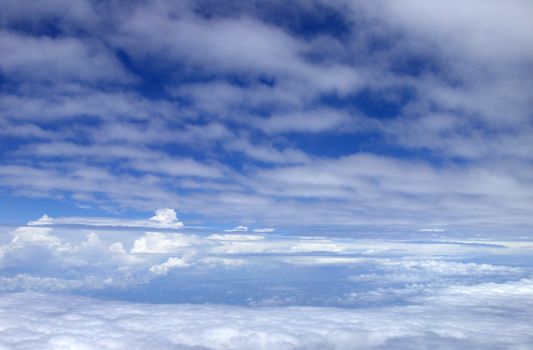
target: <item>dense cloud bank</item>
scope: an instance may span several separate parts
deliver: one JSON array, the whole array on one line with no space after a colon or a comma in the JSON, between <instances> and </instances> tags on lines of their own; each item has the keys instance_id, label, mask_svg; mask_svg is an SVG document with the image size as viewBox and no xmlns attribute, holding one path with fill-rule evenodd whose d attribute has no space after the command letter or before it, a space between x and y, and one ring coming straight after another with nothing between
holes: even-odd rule
<instances>
[{"instance_id":1,"label":"dense cloud bank","mask_svg":"<svg viewBox=\"0 0 533 350\"><path fill-rule=\"evenodd\" d=\"M404 349L426 349L433 346L442 349L525 349L533 343L533 336L530 331L533 314L533 280L523 280L518 282L502 284L489 283L466 287L451 287L428 296L418 298L412 305L375 308L346 309L289 307L281 308L250 308L210 305L193 305L187 304L163 305L105 302L92 299L60 295L26 293L4 294L0 296L0 349L235 349L381 349L385 348Z\"/></svg>"}]
</instances>

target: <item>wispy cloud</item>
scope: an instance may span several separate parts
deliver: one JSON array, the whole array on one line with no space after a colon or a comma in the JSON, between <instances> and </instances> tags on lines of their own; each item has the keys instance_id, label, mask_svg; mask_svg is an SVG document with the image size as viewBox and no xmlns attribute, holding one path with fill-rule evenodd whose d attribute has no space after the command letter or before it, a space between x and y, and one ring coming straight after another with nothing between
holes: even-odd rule
<instances>
[{"instance_id":1,"label":"wispy cloud","mask_svg":"<svg viewBox=\"0 0 533 350\"><path fill-rule=\"evenodd\" d=\"M154 216L147 220L136 220L117 218L102 218L80 217L66 217L52 218L45 214L39 219L28 223L29 226L40 226L63 225L97 226L104 227L118 227L141 228L157 228L161 229L165 228L174 229L179 229L184 226L182 222L178 221L175 210L166 208L168 209L157 209Z\"/></svg>"}]
</instances>

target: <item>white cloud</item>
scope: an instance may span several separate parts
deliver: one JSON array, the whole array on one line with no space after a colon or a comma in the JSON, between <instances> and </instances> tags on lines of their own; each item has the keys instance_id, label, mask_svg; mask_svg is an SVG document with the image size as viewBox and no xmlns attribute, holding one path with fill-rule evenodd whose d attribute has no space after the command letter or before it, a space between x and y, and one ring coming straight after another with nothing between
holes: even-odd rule
<instances>
[{"instance_id":1,"label":"white cloud","mask_svg":"<svg viewBox=\"0 0 533 350\"><path fill-rule=\"evenodd\" d=\"M483 284L466 287L452 287L418 299L415 305L351 309L296 307L240 307L209 305L158 305L103 301L62 295L22 293L0 295L0 317L4 322L0 327L0 338L4 347L22 349L56 349L61 348L92 349L143 348L156 346L160 349L194 349L198 348L215 350L274 349L286 350L307 349L353 349L354 345L366 349L420 349L438 346L440 348L481 348L485 349L526 348L533 342L529 321L533 316L533 283L530 279L516 282Z\"/></svg>"},{"instance_id":2,"label":"white cloud","mask_svg":"<svg viewBox=\"0 0 533 350\"><path fill-rule=\"evenodd\" d=\"M474 279L490 276L491 277L512 277L524 275L525 270L519 267L501 266L488 264L468 263L442 260L437 258L433 259L424 259L404 258L400 259L382 258L384 259L367 260L376 266L372 273L362 273L348 277L348 280L355 282L418 283L428 282L434 285L441 283L447 284L446 280L450 278L455 279L459 278Z\"/></svg>"},{"instance_id":3,"label":"white cloud","mask_svg":"<svg viewBox=\"0 0 533 350\"><path fill-rule=\"evenodd\" d=\"M106 288L114 283L111 279L90 278L92 277L81 279L67 279L55 277L46 277L34 276L27 274L18 274L12 277L0 277L0 292L4 293L26 291L33 291L61 293L71 292L74 290L80 291L89 289L96 290Z\"/></svg>"},{"instance_id":4,"label":"white cloud","mask_svg":"<svg viewBox=\"0 0 533 350\"><path fill-rule=\"evenodd\" d=\"M419 0L363 2L357 1L314 2L296 5L295 11L281 10L282 23L265 21L263 6L231 5L233 16L218 8L213 16L201 17L190 3L177 5L162 1L132 5L127 11L119 6L104 7L92 2L53 0L48 7L30 2L3 1L0 43L8 54L0 56L0 68L14 87L0 94L0 135L17 140L5 153L0 171L0 186L16 196L63 196L86 204L140 209L175 205L186 212L235 221L312 225L321 221L336 225L425 225L438 221L486 229L502 224L531 227L531 170L531 80L526 70L531 64L531 23L527 1L515 0L506 3L476 0L459 5L440 0L431 5ZM122 52L130 58L132 66L149 69L137 79L150 84L151 68L164 67L169 73L160 88L173 94L176 99L144 97L137 84L129 85L131 74L114 53ZM343 36L324 32L294 36L292 24L301 22L295 15L324 17L323 7L337 14L346 27ZM405 156L374 157L374 162L363 160L359 151L376 152L374 146L384 142L386 147L427 149L446 162L419 164L410 151ZM400 107L398 114L389 120L366 118L358 100L361 89ZM335 135L347 132L350 139L359 140L358 130L369 131L373 142L352 142L350 148L326 147L335 154L327 156L324 147L311 147L310 132L328 144L338 144ZM183 71L205 73L214 79L192 79L196 84L173 79ZM59 32L52 36L36 33L54 21ZM405 106L397 97L399 89L413 91ZM242 167L226 163L236 153L245 158ZM234 74L241 76L247 84L227 80ZM396 71L398 63L419 73ZM321 97L330 97L338 102L326 106ZM166 145L194 145L194 151ZM466 157L477 162L455 162L455 157ZM20 20L29 23L27 31L20 31ZM281 164L306 164L299 168L277 166ZM299 133L296 143L286 133ZM191 103L186 106L175 102L183 98ZM144 65L148 57L157 64ZM85 123L86 117L98 122Z\"/></svg>"},{"instance_id":5,"label":"white cloud","mask_svg":"<svg viewBox=\"0 0 533 350\"><path fill-rule=\"evenodd\" d=\"M248 227L244 226L237 226L231 229L227 229L223 231L225 232L246 232L248 231Z\"/></svg>"},{"instance_id":6,"label":"white cloud","mask_svg":"<svg viewBox=\"0 0 533 350\"><path fill-rule=\"evenodd\" d=\"M330 240L318 239L312 240L300 240L290 247L290 250L294 252L333 252L338 253L346 250L346 246L340 243L337 243Z\"/></svg>"},{"instance_id":7,"label":"white cloud","mask_svg":"<svg viewBox=\"0 0 533 350\"><path fill-rule=\"evenodd\" d=\"M154 216L149 219L153 221L157 222L161 224L172 225L177 223L178 222L176 214L176 211L173 209L157 209L156 212Z\"/></svg>"},{"instance_id":8,"label":"white cloud","mask_svg":"<svg viewBox=\"0 0 533 350\"><path fill-rule=\"evenodd\" d=\"M210 240L221 241L251 241L264 240L265 236L260 235L238 234L214 234L209 236L206 238Z\"/></svg>"},{"instance_id":9,"label":"white cloud","mask_svg":"<svg viewBox=\"0 0 533 350\"><path fill-rule=\"evenodd\" d=\"M12 246L20 246L28 244L42 245L51 246L56 246L60 245L60 238L50 235L53 229L49 228L33 227L28 227L24 226L16 229L10 234L13 236L11 243Z\"/></svg>"},{"instance_id":10,"label":"white cloud","mask_svg":"<svg viewBox=\"0 0 533 350\"><path fill-rule=\"evenodd\" d=\"M445 230L446 229L434 228L424 228L422 229L417 230L420 232L444 232Z\"/></svg>"},{"instance_id":11,"label":"white cloud","mask_svg":"<svg viewBox=\"0 0 533 350\"><path fill-rule=\"evenodd\" d=\"M194 258L195 252L188 252L180 258L174 257L168 258L168 260L161 264L152 266L149 270L153 273L157 275L166 275L171 269L178 268L184 268L189 267L193 264L190 261L193 256Z\"/></svg>"},{"instance_id":12,"label":"white cloud","mask_svg":"<svg viewBox=\"0 0 533 350\"><path fill-rule=\"evenodd\" d=\"M202 258L201 263L212 266L218 266L220 265L230 267L235 267L242 266L248 263L247 262L247 261L243 259L228 258L212 257L207 257L203 259Z\"/></svg>"},{"instance_id":13,"label":"white cloud","mask_svg":"<svg viewBox=\"0 0 533 350\"><path fill-rule=\"evenodd\" d=\"M11 53L0 57L0 71L11 78L18 78L25 81L43 82L53 82L57 84L66 81L79 81L87 83L110 82L122 83L135 81L133 77L124 70L119 61L105 46L100 46L97 41L86 40L70 37L29 36L3 30L0 33L0 51Z\"/></svg>"},{"instance_id":14,"label":"white cloud","mask_svg":"<svg viewBox=\"0 0 533 350\"><path fill-rule=\"evenodd\" d=\"M184 226L182 222L178 221L175 210L166 208L167 209L157 209L155 215L148 220L137 220L117 218L105 218L83 217L66 217L52 218L45 214L38 220L28 222L28 226L55 225L73 225L90 226L113 227L147 228L174 229L178 229Z\"/></svg>"},{"instance_id":15,"label":"white cloud","mask_svg":"<svg viewBox=\"0 0 533 350\"><path fill-rule=\"evenodd\" d=\"M259 233L270 233L275 232L275 228L271 227L268 227L264 228L256 228L252 231Z\"/></svg>"},{"instance_id":16,"label":"white cloud","mask_svg":"<svg viewBox=\"0 0 533 350\"><path fill-rule=\"evenodd\" d=\"M147 232L143 237L137 238L134 242L131 252L136 254L141 253L153 253L160 254L171 253L201 242L201 240L195 236L180 234L167 234L156 232Z\"/></svg>"}]
</instances>

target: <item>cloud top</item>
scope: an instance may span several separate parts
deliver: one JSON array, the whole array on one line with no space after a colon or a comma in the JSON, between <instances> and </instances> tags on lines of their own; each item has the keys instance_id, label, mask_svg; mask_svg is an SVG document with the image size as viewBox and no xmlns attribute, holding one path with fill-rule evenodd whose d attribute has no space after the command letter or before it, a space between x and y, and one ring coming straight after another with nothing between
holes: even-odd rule
<instances>
[{"instance_id":1,"label":"cloud top","mask_svg":"<svg viewBox=\"0 0 533 350\"><path fill-rule=\"evenodd\" d=\"M247 308L211 305L157 305L98 301L93 299L59 295L20 293L0 295L0 337L0 345L5 348L28 349L115 349L156 347L160 349L195 349L224 350L279 349L287 350L306 349L332 349L347 350L355 347L367 349L406 349L435 347L444 348L481 348L486 349L527 348L533 341L529 321L533 316L533 282L528 279L504 284L483 284L472 287L451 287L433 295L420 298L416 305L394 306L377 309L348 309L291 307L279 308Z\"/></svg>"}]
</instances>

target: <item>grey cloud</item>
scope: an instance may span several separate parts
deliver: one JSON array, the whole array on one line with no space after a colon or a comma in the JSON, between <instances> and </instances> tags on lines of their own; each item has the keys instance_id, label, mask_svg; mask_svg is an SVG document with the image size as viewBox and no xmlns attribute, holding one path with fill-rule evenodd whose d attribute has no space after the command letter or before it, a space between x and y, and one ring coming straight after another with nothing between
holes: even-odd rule
<instances>
[{"instance_id":1,"label":"grey cloud","mask_svg":"<svg viewBox=\"0 0 533 350\"><path fill-rule=\"evenodd\" d=\"M79 39L73 38L64 38L54 39L45 37L39 38L9 33L3 30L0 34L0 50L11 53L7 55L3 55L0 59L0 70L11 79L16 79L28 82L32 80L50 82L74 81L91 82L105 81L112 82L126 82L135 80L121 66L117 59L103 47L86 43Z\"/></svg>"},{"instance_id":2,"label":"grey cloud","mask_svg":"<svg viewBox=\"0 0 533 350\"><path fill-rule=\"evenodd\" d=\"M525 73L531 62L530 24L526 1L513 1L509 3L471 1L464 7L438 2L432 7L421 1L364 3L339 1L331 4L350 27L339 38L325 32L307 37L294 34L288 26L266 21L257 4L239 6L239 16L230 16L219 7L211 19L197 14L192 3L172 4L164 1L124 6L54 0L46 6L28 2L2 2L3 40L14 50L0 59L2 69L16 80L16 86L0 96L0 135L16 138L15 150L6 152L0 180L2 187L19 196L67 196L88 204L147 210L170 206L212 218L235 217L231 223L260 221L276 224L376 224L421 225L452 222L479 228L507 224L530 225L531 197L531 117L531 81ZM402 157L360 153L324 158L293 141L288 133L304 136L344 132L358 144L360 131L375 133L382 154L392 146L412 155ZM129 81L129 74L114 53L122 49L136 65L197 72L215 78L194 83L178 81L170 72L161 89L167 98L158 101L141 95ZM413 92L392 120L375 120L355 108L335 109L321 104L325 93L350 105L361 89L383 97L399 89ZM60 33L56 37L36 36L33 30L52 18L57 19ZM424 58L419 73L399 72L394 66L412 58ZM305 3L297 9L320 12L320 3ZM225 80L227 73L243 75L241 84ZM444 159L438 167L415 158L423 158ZM21 21L33 24L23 33L15 24ZM221 165L237 155L243 159L236 164ZM42 86L36 80L51 79L58 84ZM74 36L80 30L89 35L83 39ZM92 84L106 82L105 91ZM266 116L254 111L268 108ZM510 22L503 19L503 15L517 19ZM88 118L96 125L85 125Z\"/></svg>"},{"instance_id":3,"label":"grey cloud","mask_svg":"<svg viewBox=\"0 0 533 350\"><path fill-rule=\"evenodd\" d=\"M302 132L320 132L337 129L347 124L349 125L350 117L344 113L333 110L327 110L322 110L305 111L294 113L289 113L285 115L275 115L263 121L257 121L261 129L268 133L279 133Z\"/></svg>"}]
</instances>

